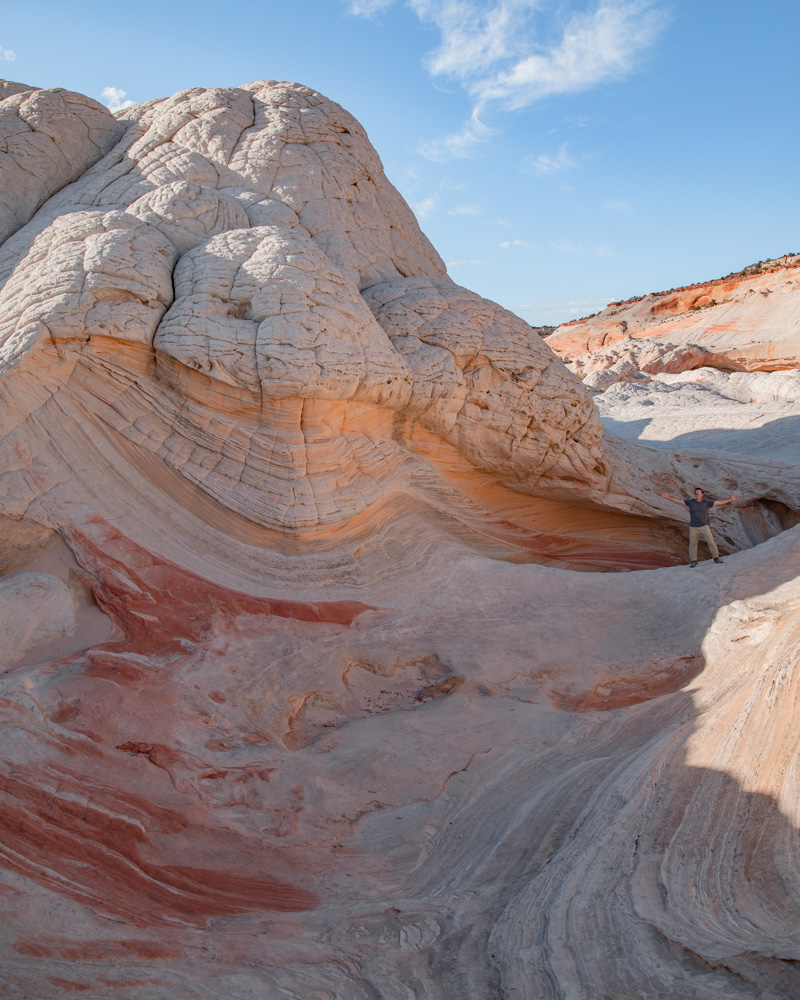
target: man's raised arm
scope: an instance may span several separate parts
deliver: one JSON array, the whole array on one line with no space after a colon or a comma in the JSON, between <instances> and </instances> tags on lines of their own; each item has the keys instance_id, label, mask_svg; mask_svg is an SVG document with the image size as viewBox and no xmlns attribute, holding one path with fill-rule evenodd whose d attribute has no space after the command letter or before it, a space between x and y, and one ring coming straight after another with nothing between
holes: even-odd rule
<instances>
[{"instance_id":1,"label":"man's raised arm","mask_svg":"<svg viewBox=\"0 0 800 1000\"><path fill-rule=\"evenodd\" d=\"M734 495L729 498L730 499L724 500L716 500L714 505L717 506L724 505L730 503L739 499L739 497Z\"/></svg>"},{"instance_id":2,"label":"man's raised arm","mask_svg":"<svg viewBox=\"0 0 800 1000\"><path fill-rule=\"evenodd\" d=\"M667 499L675 503L682 504L684 503L684 499L675 497L663 492L658 494L658 495Z\"/></svg>"}]
</instances>

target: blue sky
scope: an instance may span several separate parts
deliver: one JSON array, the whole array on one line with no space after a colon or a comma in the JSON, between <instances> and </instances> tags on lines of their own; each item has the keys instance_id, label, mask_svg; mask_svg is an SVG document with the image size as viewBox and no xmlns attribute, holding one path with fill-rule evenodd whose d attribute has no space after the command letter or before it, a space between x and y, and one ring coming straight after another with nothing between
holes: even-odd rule
<instances>
[{"instance_id":1,"label":"blue sky","mask_svg":"<svg viewBox=\"0 0 800 1000\"><path fill-rule=\"evenodd\" d=\"M40 0L35 4L5 4L0 15L0 76L36 85L67 87L108 103L147 100L193 86L226 86L263 78L296 80L341 103L365 125L390 178L408 200L457 281L511 308L533 324L554 323L596 311L609 301L723 275L758 260L800 250L800 212L796 181L800 159L796 78L800 12L798 0L769 0L761 6L741 0L308 0L302 3L186 0L116 4L91 0L70 4Z\"/></svg>"}]
</instances>

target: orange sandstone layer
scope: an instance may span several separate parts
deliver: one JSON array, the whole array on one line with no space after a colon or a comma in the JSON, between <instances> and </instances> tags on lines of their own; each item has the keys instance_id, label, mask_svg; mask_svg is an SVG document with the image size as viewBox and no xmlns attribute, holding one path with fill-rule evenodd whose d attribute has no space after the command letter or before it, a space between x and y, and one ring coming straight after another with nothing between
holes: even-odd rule
<instances>
[{"instance_id":1,"label":"orange sandstone layer","mask_svg":"<svg viewBox=\"0 0 800 1000\"><path fill-rule=\"evenodd\" d=\"M751 267L729 277L615 303L594 316L562 325L546 340L550 346L582 375L627 359L645 372L677 372L706 365L730 371L773 371L800 367L800 258L791 255Z\"/></svg>"}]
</instances>

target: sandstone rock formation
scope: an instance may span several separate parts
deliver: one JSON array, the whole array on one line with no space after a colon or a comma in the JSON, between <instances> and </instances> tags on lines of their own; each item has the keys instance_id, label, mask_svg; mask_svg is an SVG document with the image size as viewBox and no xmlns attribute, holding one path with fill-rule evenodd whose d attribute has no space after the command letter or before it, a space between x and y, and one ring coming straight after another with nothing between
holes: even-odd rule
<instances>
[{"instance_id":1,"label":"sandstone rock formation","mask_svg":"<svg viewBox=\"0 0 800 1000\"><path fill-rule=\"evenodd\" d=\"M45 200L82 174L89 166L110 149L121 130L111 114L101 105L82 95L58 89L52 90L31 89L21 85L6 85L1 95L0 132L3 142L0 164L0 240L4 240L26 222Z\"/></svg>"},{"instance_id":2,"label":"sandstone rock formation","mask_svg":"<svg viewBox=\"0 0 800 1000\"><path fill-rule=\"evenodd\" d=\"M40 88L17 82L12 81L0 80L0 99L4 99L10 96L22 93L36 90Z\"/></svg>"},{"instance_id":3,"label":"sandstone rock formation","mask_svg":"<svg viewBox=\"0 0 800 1000\"><path fill-rule=\"evenodd\" d=\"M766 460L775 459L792 466L800 459L800 371L768 373L724 373L708 367L676 375L662 374L634 384L617 381L595 399L606 426L620 436L672 451L677 448L708 449L729 454L748 455Z\"/></svg>"},{"instance_id":4,"label":"sandstone rock formation","mask_svg":"<svg viewBox=\"0 0 800 1000\"><path fill-rule=\"evenodd\" d=\"M9 996L293 998L683 997L789 997L797 994L796 751L793 716L798 609L800 474L783 449L765 457L734 444L715 452L706 415L715 407L779 407L787 420L799 396L794 375L667 377L613 385L599 397L609 433L589 390L521 319L452 282L356 121L333 102L299 85L261 81L238 88L191 90L111 115L84 99L44 89L7 96L0 109L43 166L27 180L12 147L0 154L9 211L0 257L0 705L0 987ZM700 481L719 496L739 491L742 502L713 512L725 564L686 569L684 512L657 495ZM674 447L612 407L624 392L649 394L645 410L679 398L698 446ZM68 172L38 139L41 120L51 115L76 150Z\"/></svg>"},{"instance_id":5,"label":"sandstone rock formation","mask_svg":"<svg viewBox=\"0 0 800 1000\"><path fill-rule=\"evenodd\" d=\"M774 371L794 369L800 365L800 255L791 255L758 264L721 279L611 304L595 316L562 325L547 338L549 344L580 375L607 368L623 360L644 371L674 373L709 365L725 371Z\"/></svg>"}]
</instances>

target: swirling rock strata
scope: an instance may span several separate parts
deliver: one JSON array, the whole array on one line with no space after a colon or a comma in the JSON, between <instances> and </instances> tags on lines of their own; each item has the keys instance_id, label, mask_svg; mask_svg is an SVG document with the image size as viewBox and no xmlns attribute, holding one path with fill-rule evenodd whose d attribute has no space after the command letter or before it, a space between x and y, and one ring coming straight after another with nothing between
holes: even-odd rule
<instances>
[{"instance_id":1,"label":"swirling rock strata","mask_svg":"<svg viewBox=\"0 0 800 1000\"><path fill-rule=\"evenodd\" d=\"M239 88L195 89L111 115L44 90L0 100L0 116L63 101L62 127L85 139L87 114L106 137L69 177L56 162L44 188L16 181L17 159L0 149L0 167L20 190L0 257L0 652L0 993L35 998L75 994L148 1000L165 996L361 1000L381 998L796 996L797 826L792 807L798 533L800 478L793 463L732 450L726 456L645 448L605 433L591 395L530 326L454 282L384 172L360 125L337 105L300 85L259 82ZM656 495L699 479L721 493L739 489L743 503L713 513L727 563L685 570L683 514Z\"/></svg>"}]
</instances>

